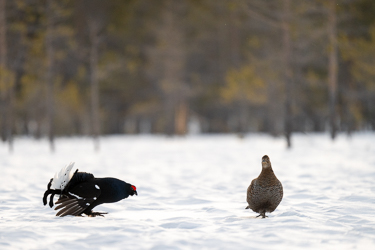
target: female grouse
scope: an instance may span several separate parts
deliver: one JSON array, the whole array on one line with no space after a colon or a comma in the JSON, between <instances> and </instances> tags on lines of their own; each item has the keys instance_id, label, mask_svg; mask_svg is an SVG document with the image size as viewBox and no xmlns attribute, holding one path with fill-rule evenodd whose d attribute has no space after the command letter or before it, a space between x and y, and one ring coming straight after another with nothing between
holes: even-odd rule
<instances>
[{"instance_id":1,"label":"female grouse","mask_svg":"<svg viewBox=\"0 0 375 250\"><path fill-rule=\"evenodd\" d=\"M283 196L283 188L281 183L274 174L269 157L265 154L262 158L262 170L259 176L253 180L247 190L247 201L249 205L245 209L251 209L255 212L260 214L256 217L262 216L262 218L268 217L264 214L267 212L271 213L275 210L281 201Z\"/></svg>"}]
</instances>

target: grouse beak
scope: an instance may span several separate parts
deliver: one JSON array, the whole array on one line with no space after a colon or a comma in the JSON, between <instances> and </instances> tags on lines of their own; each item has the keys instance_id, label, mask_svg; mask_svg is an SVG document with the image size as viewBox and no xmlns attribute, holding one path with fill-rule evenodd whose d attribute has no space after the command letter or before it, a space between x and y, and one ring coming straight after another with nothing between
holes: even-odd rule
<instances>
[{"instance_id":1,"label":"grouse beak","mask_svg":"<svg viewBox=\"0 0 375 250\"><path fill-rule=\"evenodd\" d=\"M262 158L262 163L269 163L269 161L270 161L268 156L266 155L265 154Z\"/></svg>"},{"instance_id":2,"label":"grouse beak","mask_svg":"<svg viewBox=\"0 0 375 250\"><path fill-rule=\"evenodd\" d=\"M136 189L134 192L135 195L138 195Z\"/></svg>"}]
</instances>

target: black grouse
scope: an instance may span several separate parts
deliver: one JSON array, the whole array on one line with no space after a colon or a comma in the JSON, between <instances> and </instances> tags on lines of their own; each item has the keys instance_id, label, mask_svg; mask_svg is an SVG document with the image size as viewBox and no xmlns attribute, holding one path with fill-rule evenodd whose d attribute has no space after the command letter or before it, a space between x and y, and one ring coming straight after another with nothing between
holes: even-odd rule
<instances>
[{"instance_id":1,"label":"black grouse","mask_svg":"<svg viewBox=\"0 0 375 250\"><path fill-rule=\"evenodd\" d=\"M275 210L281 201L283 196L283 188L281 182L278 180L273 171L269 157L265 154L262 158L262 170L259 176L253 180L247 190L247 201L249 205L245 209L251 209L255 212L260 214L256 217L262 216L262 218L268 217L264 214L267 212L271 213Z\"/></svg>"},{"instance_id":2,"label":"black grouse","mask_svg":"<svg viewBox=\"0 0 375 250\"><path fill-rule=\"evenodd\" d=\"M59 204L54 210L59 210L56 215L62 217L67 215L80 216L84 214L91 217L100 216L108 213L94 212L91 210L97 206L104 203L111 203L119 201L126 198L130 195L137 195L136 187L119 179L113 178L95 178L93 174L84 172L72 171L74 163L70 163L54 176L47 185L47 189L44 194L43 199L43 204L47 205L47 198L51 193L49 204L51 208L54 206L53 202L53 198L55 194L61 195L56 203Z\"/></svg>"}]
</instances>

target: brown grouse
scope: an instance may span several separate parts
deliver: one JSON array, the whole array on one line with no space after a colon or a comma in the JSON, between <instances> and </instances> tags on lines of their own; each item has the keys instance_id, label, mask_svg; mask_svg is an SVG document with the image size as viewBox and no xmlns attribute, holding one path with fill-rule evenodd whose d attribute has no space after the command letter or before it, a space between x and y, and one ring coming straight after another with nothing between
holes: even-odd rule
<instances>
[{"instance_id":1,"label":"brown grouse","mask_svg":"<svg viewBox=\"0 0 375 250\"><path fill-rule=\"evenodd\" d=\"M43 204L47 205L47 196L51 194L49 205L53 208L53 198L55 194L61 195L56 203L59 204L54 210L59 210L56 216L60 216L62 217L68 215L79 216L85 214L91 217L102 216L107 213L94 212L91 210L99 204L117 202L130 196L137 195L136 187L119 179L113 178L95 178L93 174L83 172L73 171L74 163L70 163L59 172L57 172L47 185L47 190L44 194L43 199Z\"/></svg>"},{"instance_id":2,"label":"brown grouse","mask_svg":"<svg viewBox=\"0 0 375 250\"><path fill-rule=\"evenodd\" d=\"M255 212L260 214L256 217L262 216L262 218L268 217L264 214L267 212L271 213L275 210L281 201L283 196L283 188L281 183L274 174L269 157L266 155L262 157L262 170L259 176L253 180L247 190L247 201L249 205L245 209L251 209Z\"/></svg>"}]
</instances>

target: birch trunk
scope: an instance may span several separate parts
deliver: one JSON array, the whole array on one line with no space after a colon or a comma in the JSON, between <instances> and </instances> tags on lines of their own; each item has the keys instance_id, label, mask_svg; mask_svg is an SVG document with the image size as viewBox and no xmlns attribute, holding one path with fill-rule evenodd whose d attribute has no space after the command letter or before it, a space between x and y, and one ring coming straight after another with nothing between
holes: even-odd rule
<instances>
[{"instance_id":1,"label":"birch trunk","mask_svg":"<svg viewBox=\"0 0 375 250\"><path fill-rule=\"evenodd\" d=\"M283 53L284 73L285 95L284 108L285 122L284 126L285 137L286 135L287 147L290 148L291 146L292 123L291 100L292 77L291 58L291 46L290 23L290 19L291 15L290 8L290 0L283 0L283 18L282 23L283 45Z\"/></svg>"},{"instance_id":2,"label":"birch trunk","mask_svg":"<svg viewBox=\"0 0 375 250\"><path fill-rule=\"evenodd\" d=\"M0 0L0 105L1 133L1 137L3 141L8 141L9 151L12 152L13 150L13 119L14 97L14 81L12 73L9 70L7 66L7 42L6 33L7 29L6 14L6 0Z\"/></svg>"},{"instance_id":3,"label":"birch trunk","mask_svg":"<svg viewBox=\"0 0 375 250\"><path fill-rule=\"evenodd\" d=\"M47 18L46 41L47 64L46 77L46 102L47 124L48 138L50 146L50 150L53 152L55 150L54 139L54 93L53 72L54 58L53 35L54 24L53 21L53 7L52 9L53 0L48 0L47 3L46 14Z\"/></svg>"},{"instance_id":4,"label":"birch trunk","mask_svg":"<svg viewBox=\"0 0 375 250\"><path fill-rule=\"evenodd\" d=\"M0 110L1 114L0 119L0 123L1 137L2 141L6 141L7 140L6 129L6 110L7 104L6 99L6 86L5 79L4 75L6 67L6 58L7 54L6 41L6 25L5 6L6 0L0 0Z\"/></svg>"},{"instance_id":5,"label":"birch trunk","mask_svg":"<svg viewBox=\"0 0 375 250\"><path fill-rule=\"evenodd\" d=\"M332 140L334 140L336 136L337 130L337 123L336 125L337 117L336 107L337 99L337 95L338 63L338 50L337 33L336 28L337 30L336 5L336 0L330 0L329 3L328 26L329 45L328 72L329 97L329 114L330 132Z\"/></svg>"},{"instance_id":6,"label":"birch trunk","mask_svg":"<svg viewBox=\"0 0 375 250\"><path fill-rule=\"evenodd\" d=\"M90 74L91 96L91 112L92 130L92 134L94 141L94 147L95 151L99 151L100 147L99 138L100 131L99 110L99 94L98 73L97 75L98 67L98 61L99 39L99 29L98 24L93 20L89 20L89 28L91 44L90 51Z\"/></svg>"}]
</instances>

